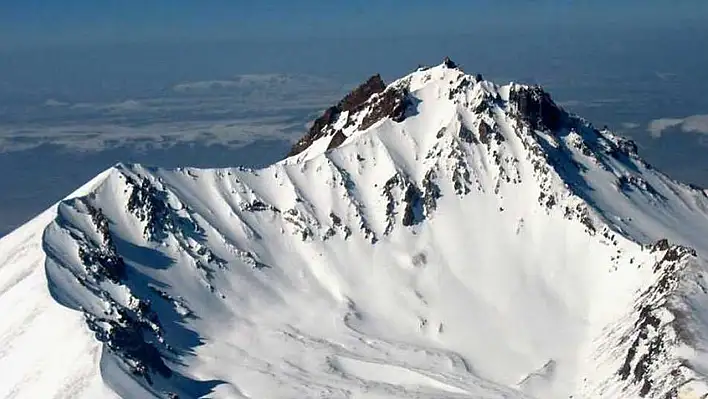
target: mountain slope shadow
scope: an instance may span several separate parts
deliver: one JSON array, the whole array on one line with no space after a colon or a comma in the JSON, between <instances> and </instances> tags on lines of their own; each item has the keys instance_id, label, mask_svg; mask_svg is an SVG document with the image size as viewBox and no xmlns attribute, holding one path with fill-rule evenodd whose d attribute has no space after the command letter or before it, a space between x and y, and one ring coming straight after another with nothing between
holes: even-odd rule
<instances>
[{"instance_id":1,"label":"mountain slope shadow","mask_svg":"<svg viewBox=\"0 0 708 399\"><path fill-rule=\"evenodd\" d=\"M104 382L122 397L135 397L136 390L146 396L173 398L194 398L203 397L213 392L214 388L225 382L213 380L199 381L174 370L183 364L182 358L193 353L195 347L202 344L202 340L196 332L186 327L185 319L195 317L179 300L166 294L164 285L145 275L131 265L136 260L160 268L169 268L173 261L155 250L136 246L116 238L109 230L110 223L101 210L93 207L87 198L76 198L59 203L56 218L44 231L42 246L46 255L45 268L50 294L59 304L83 313L88 328L103 345L100 368ZM66 243L75 242L76 252L68 251ZM122 250L128 256L126 263Z\"/></svg>"}]
</instances>

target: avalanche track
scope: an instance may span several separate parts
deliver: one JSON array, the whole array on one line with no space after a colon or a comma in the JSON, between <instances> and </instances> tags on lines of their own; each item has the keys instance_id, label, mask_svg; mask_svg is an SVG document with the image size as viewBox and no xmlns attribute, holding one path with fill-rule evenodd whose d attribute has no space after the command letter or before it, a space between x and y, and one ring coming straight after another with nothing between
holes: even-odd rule
<instances>
[{"instance_id":1,"label":"avalanche track","mask_svg":"<svg viewBox=\"0 0 708 399\"><path fill-rule=\"evenodd\" d=\"M0 242L0 398L53 398L140 397L183 398L696 398L708 396L708 279L708 195L701 189L674 182L639 158L634 143L562 110L542 88L515 84L498 86L447 61L436 67L422 68L386 86L376 75L322 115L285 160L263 169L159 169L136 165L116 165Z\"/></svg>"}]
</instances>

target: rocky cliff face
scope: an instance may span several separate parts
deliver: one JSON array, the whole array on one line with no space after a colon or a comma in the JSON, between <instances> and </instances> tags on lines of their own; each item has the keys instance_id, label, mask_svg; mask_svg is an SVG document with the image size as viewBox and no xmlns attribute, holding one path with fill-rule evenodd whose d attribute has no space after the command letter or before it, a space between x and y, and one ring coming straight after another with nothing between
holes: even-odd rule
<instances>
[{"instance_id":1,"label":"rocky cliff face","mask_svg":"<svg viewBox=\"0 0 708 399\"><path fill-rule=\"evenodd\" d=\"M546 130L555 131L567 124L568 114L555 104L548 93L538 86L531 87L521 86L514 86L509 94L509 101L513 111L518 117L522 118L530 124L533 129L538 130Z\"/></svg>"},{"instance_id":2,"label":"rocky cliff face","mask_svg":"<svg viewBox=\"0 0 708 399\"><path fill-rule=\"evenodd\" d=\"M296 155L307 149L316 141L327 136L329 140L328 149L334 148L342 144L347 136L343 131L355 129L360 130L367 129L376 123L386 118L399 122L405 118L405 112L410 103L407 97L408 93L404 90L393 88L387 90L386 85L378 74L370 77L367 81L356 88L346 96L336 105L326 109L322 115L316 119L307 134L293 146L288 156Z\"/></svg>"}]
</instances>

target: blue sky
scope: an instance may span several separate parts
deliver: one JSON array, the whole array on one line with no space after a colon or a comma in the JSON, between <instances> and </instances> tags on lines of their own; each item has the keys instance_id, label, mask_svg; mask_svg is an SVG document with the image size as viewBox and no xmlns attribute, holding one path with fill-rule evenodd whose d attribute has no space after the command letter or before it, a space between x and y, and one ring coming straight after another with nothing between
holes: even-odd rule
<instances>
[{"instance_id":1,"label":"blue sky","mask_svg":"<svg viewBox=\"0 0 708 399\"><path fill-rule=\"evenodd\" d=\"M244 1L238 0L99 0L0 0L0 47L21 47L27 45L169 41L190 40L228 40L287 39L333 37L372 37L390 35L469 33L481 28L501 23L503 27L521 29L526 25L551 23L562 24L594 24L684 23L699 20L708 13L708 2L701 0L626 0L622 1L600 0L503 0L386 0L382 1L360 0L337 1L299 0Z\"/></svg>"}]
</instances>

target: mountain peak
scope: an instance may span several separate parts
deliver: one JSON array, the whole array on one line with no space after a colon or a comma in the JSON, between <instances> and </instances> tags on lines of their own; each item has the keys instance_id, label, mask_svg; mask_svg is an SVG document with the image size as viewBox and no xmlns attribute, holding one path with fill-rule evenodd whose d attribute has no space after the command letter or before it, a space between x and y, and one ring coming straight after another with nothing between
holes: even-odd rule
<instances>
[{"instance_id":1,"label":"mountain peak","mask_svg":"<svg viewBox=\"0 0 708 399\"><path fill-rule=\"evenodd\" d=\"M334 106L327 108L321 116L316 119L306 135L293 146L288 156L300 154L321 138L327 137L329 141L327 149L335 148L342 143L347 137L342 131L347 128L353 127L364 129L385 118L399 121L403 119L406 108L408 104L406 91L393 88L389 90L379 74L375 74L354 89ZM357 120L358 116L364 119Z\"/></svg>"},{"instance_id":2,"label":"mountain peak","mask_svg":"<svg viewBox=\"0 0 708 399\"><path fill-rule=\"evenodd\" d=\"M531 86L512 85L509 94L509 101L516 112L528 121L533 129L547 129L552 131L559 130L568 119L568 114L561 108L555 104L550 95L539 85Z\"/></svg>"},{"instance_id":3,"label":"mountain peak","mask_svg":"<svg viewBox=\"0 0 708 399\"><path fill-rule=\"evenodd\" d=\"M0 320L0 335L10 342L0 358L0 396L53 397L70 391L72 397L233 398L350 397L569 398L688 398L708 395L705 349L708 345L708 193L674 181L640 161L634 143L564 111L541 87L512 84L500 86L444 64L415 71L387 85L376 74L322 114L289 158L259 170L178 168L173 170L122 164L110 169L18 231L0 240L0 310L11 317Z\"/></svg>"},{"instance_id":4,"label":"mountain peak","mask_svg":"<svg viewBox=\"0 0 708 399\"><path fill-rule=\"evenodd\" d=\"M458 65L448 57L446 56L443 61L442 65L443 65L448 68L455 69L459 68L458 67Z\"/></svg>"},{"instance_id":5,"label":"mountain peak","mask_svg":"<svg viewBox=\"0 0 708 399\"><path fill-rule=\"evenodd\" d=\"M379 74L375 74L366 80L365 82L358 86L341 100L337 106L340 111L351 111L365 102L373 95L384 91L387 86Z\"/></svg>"}]
</instances>

